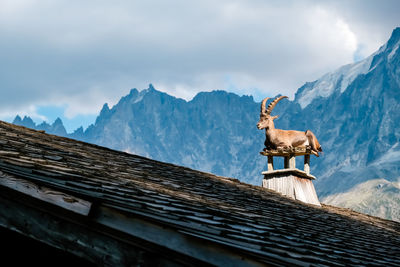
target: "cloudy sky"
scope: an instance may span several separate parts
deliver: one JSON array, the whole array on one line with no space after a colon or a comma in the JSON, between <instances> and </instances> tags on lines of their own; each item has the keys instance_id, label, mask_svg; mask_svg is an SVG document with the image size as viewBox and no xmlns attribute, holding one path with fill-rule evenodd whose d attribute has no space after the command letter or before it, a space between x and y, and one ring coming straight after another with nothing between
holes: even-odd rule
<instances>
[{"instance_id":1,"label":"cloudy sky","mask_svg":"<svg viewBox=\"0 0 400 267\"><path fill-rule=\"evenodd\" d=\"M132 88L145 89L150 82L159 90L189 100L198 92L220 89L253 96L258 102L261 97L285 94L292 98L297 89L306 82L316 80L325 73L368 56L386 42L394 28L400 25L400 1L380 0L373 1L363 0L323 1L303 0L291 1L243 0L219 1L155 0L138 1L120 0L109 1L103 0L0 0L0 119L10 121L18 114L31 116L38 122L45 120L52 122L57 116L61 117L70 132L82 124L86 126L93 121L104 103L114 104Z\"/></svg>"}]
</instances>

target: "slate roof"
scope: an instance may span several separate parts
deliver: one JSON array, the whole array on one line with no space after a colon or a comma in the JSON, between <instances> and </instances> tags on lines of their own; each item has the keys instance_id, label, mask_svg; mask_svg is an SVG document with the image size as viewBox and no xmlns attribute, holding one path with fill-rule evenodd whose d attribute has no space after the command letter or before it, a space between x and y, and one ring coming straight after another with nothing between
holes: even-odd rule
<instances>
[{"instance_id":1,"label":"slate roof","mask_svg":"<svg viewBox=\"0 0 400 267\"><path fill-rule=\"evenodd\" d=\"M0 121L0 185L0 189L6 186L5 180L14 177L22 178L41 187L50 188L84 200L93 205L88 205L89 212L81 212L81 216L89 216L89 220L82 220L82 224L97 223L133 235L142 233L118 225L118 217L98 219L91 209L112 209L124 215L127 222L136 218L166 227L185 237L214 244L225 251L240 255L244 265L257 263L273 265L327 265L331 266L356 265L371 265L400 266L400 224L340 208L324 205L318 207L295 201L263 188L242 183L235 179L223 177L149 159L66 138L51 135ZM149 235L140 237L151 243L154 242L192 257L198 257L188 248L174 245L171 241ZM221 265L221 259L204 258L197 259L210 264ZM260 184L262 178L260 169Z\"/></svg>"}]
</instances>

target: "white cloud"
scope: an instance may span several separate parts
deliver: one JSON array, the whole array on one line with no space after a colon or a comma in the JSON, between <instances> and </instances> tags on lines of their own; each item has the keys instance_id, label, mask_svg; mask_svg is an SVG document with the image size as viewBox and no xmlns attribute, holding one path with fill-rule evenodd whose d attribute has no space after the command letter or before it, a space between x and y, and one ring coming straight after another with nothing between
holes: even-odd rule
<instances>
[{"instance_id":1,"label":"white cloud","mask_svg":"<svg viewBox=\"0 0 400 267\"><path fill-rule=\"evenodd\" d=\"M48 121L47 117L42 115L37 112L37 108L35 105L32 105L25 107L22 109L16 109L9 111L4 111L0 112L0 118L3 118L4 120L11 121L15 118L17 114L22 118L25 116L31 117L33 120L38 121Z\"/></svg>"}]
</instances>

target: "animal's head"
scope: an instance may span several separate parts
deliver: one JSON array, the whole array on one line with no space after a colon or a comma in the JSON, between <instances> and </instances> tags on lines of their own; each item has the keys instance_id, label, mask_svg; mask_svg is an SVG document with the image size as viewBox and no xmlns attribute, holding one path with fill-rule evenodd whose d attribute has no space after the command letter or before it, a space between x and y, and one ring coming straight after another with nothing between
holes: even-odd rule
<instances>
[{"instance_id":1,"label":"animal's head","mask_svg":"<svg viewBox=\"0 0 400 267\"><path fill-rule=\"evenodd\" d=\"M260 118L259 122L257 124L257 128L261 130L262 129L267 129L272 128L274 127L273 120L274 120L279 117L277 116L271 116L271 113L273 109L278 102L284 98L287 98L287 96L281 96L276 98L269 104L267 108L266 107L266 102L271 98L266 98L262 101L261 105Z\"/></svg>"}]
</instances>

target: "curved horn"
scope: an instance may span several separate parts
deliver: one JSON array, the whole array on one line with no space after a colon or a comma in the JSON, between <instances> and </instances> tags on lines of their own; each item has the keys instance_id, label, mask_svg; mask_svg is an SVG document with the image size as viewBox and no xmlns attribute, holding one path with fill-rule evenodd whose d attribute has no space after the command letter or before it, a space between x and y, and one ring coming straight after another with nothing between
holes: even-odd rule
<instances>
[{"instance_id":1,"label":"curved horn","mask_svg":"<svg viewBox=\"0 0 400 267\"><path fill-rule=\"evenodd\" d=\"M261 114L266 113L266 102L271 98L267 97L263 99L261 105L261 110L260 112Z\"/></svg>"},{"instance_id":2,"label":"curved horn","mask_svg":"<svg viewBox=\"0 0 400 267\"><path fill-rule=\"evenodd\" d=\"M289 98L286 96L282 96L275 98L268 106L266 112L268 115L271 114L271 113L273 109L279 101L285 98Z\"/></svg>"}]
</instances>

